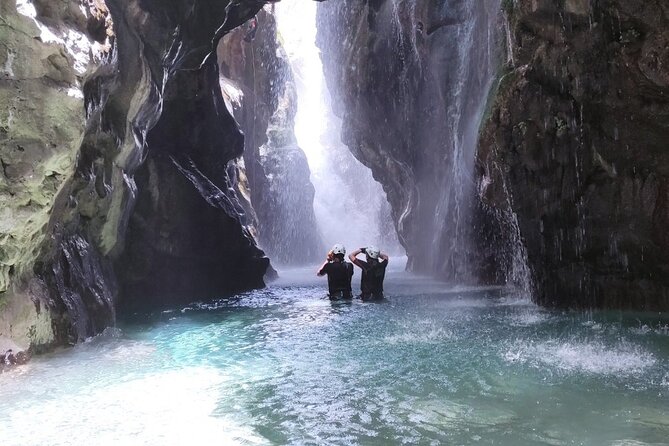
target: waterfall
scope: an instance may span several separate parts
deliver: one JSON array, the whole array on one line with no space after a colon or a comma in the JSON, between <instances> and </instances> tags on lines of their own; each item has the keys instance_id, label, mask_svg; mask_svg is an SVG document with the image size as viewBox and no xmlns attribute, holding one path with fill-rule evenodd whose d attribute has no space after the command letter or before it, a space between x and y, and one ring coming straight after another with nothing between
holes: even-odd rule
<instances>
[{"instance_id":1,"label":"waterfall","mask_svg":"<svg viewBox=\"0 0 669 446\"><path fill-rule=\"evenodd\" d=\"M316 17L317 3L303 0L285 0L275 6L280 39L287 53L295 76L298 95L298 107L295 125L295 132L298 143L307 156L312 175L311 180L316 190L314 204L316 217L323 239L327 246L342 242L350 250L371 244L379 245L382 250L398 253L400 249L390 215L390 209L381 185L375 181L369 169L360 163L340 140L342 121L333 114L331 102L325 83L320 53L316 45Z\"/></svg>"},{"instance_id":2,"label":"waterfall","mask_svg":"<svg viewBox=\"0 0 669 446\"><path fill-rule=\"evenodd\" d=\"M476 194L475 162L480 129L490 90L496 77L498 65L500 2L496 0L469 2L450 0L435 2L391 0L377 11L377 33L383 36L389 47L396 46L401 67L398 93L403 104L402 115L410 117L414 122L407 124L408 150L422 152L414 156L413 172L418 191L418 203L409 237L412 246L411 266L414 270L436 273L440 276L458 282L477 282L477 253L472 240ZM392 23L390 28L384 22Z\"/></svg>"},{"instance_id":3,"label":"waterfall","mask_svg":"<svg viewBox=\"0 0 669 446\"><path fill-rule=\"evenodd\" d=\"M469 280L474 273L470 268L476 253L472 252L470 229L472 217L471 201L475 194L474 163L478 142L478 134L490 89L497 70L494 33L497 25L499 4L497 0L450 5L452 2L445 2L442 17L459 17L462 24L442 31L433 44L433 48L450 44L455 47L450 55L449 79L443 78L451 89L448 93L446 127L450 129L446 138L441 144L445 156L450 158L450 170L440 177L442 193L437 202L433 223L436 229L432 246L445 250L448 254L444 260L437 252L432 254L433 264L431 269L443 272L456 279Z\"/></svg>"},{"instance_id":4,"label":"waterfall","mask_svg":"<svg viewBox=\"0 0 669 446\"><path fill-rule=\"evenodd\" d=\"M460 0L381 0L374 2L339 1L319 3L319 44L323 50L329 87L343 98L336 111L344 118L345 140L356 157L372 169L375 177L381 181L392 205L396 227L409 258L408 267L414 271L432 274L456 282L478 282L485 273L482 257L477 246L480 228L475 166L480 129L490 92L501 60L501 13L499 0L464 1Z\"/></svg>"}]
</instances>

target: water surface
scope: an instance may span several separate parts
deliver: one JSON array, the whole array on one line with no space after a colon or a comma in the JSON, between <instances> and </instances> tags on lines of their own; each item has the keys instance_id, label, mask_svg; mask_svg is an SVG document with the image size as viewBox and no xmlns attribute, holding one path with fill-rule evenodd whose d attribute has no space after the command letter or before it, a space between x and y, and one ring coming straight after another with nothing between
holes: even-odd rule
<instances>
[{"instance_id":1,"label":"water surface","mask_svg":"<svg viewBox=\"0 0 669 446\"><path fill-rule=\"evenodd\" d=\"M645 445L669 444L669 321L661 315L612 312L569 313L539 309L528 302L495 289L457 289L392 270L387 281L388 300L381 303L335 303L322 299L326 282L312 278L313 271L291 272L268 289L226 300L142 317L79 346L34 359L29 365L0 374L0 444L19 445L346 444Z\"/></svg>"}]
</instances>

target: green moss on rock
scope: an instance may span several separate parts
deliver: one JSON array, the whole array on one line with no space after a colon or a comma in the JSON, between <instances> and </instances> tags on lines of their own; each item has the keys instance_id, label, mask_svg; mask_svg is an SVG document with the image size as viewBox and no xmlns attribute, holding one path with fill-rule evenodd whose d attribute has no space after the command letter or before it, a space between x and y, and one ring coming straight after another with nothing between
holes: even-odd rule
<instances>
[{"instance_id":1,"label":"green moss on rock","mask_svg":"<svg viewBox=\"0 0 669 446\"><path fill-rule=\"evenodd\" d=\"M78 88L72 60L61 46L42 42L39 38L40 31L32 20L17 13L13 2L3 2L0 11L2 16L0 58L0 336L12 339L24 348L51 343L54 339L50 312L35 294L35 287L27 284L32 280L34 265L48 240L47 229L56 195L73 172L76 155L83 134L85 113L82 99L69 95L68 91Z\"/></svg>"}]
</instances>

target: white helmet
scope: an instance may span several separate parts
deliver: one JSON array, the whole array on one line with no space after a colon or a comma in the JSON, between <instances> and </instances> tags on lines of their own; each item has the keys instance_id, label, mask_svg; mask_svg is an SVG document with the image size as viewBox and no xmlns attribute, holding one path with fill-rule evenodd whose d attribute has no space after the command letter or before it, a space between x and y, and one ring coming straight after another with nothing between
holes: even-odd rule
<instances>
[{"instance_id":1,"label":"white helmet","mask_svg":"<svg viewBox=\"0 0 669 446\"><path fill-rule=\"evenodd\" d=\"M335 244L331 250L333 255L342 254L340 255L345 255L346 253L346 249L343 244Z\"/></svg>"},{"instance_id":2,"label":"white helmet","mask_svg":"<svg viewBox=\"0 0 669 446\"><path fill-rule=\"evenodd\" d=\"M365 249L365 253L371 258L374 259L378 259L378 258L380 254L380 250L376 247L374 246L370 246Z\"/></svg>"}]
</instances>

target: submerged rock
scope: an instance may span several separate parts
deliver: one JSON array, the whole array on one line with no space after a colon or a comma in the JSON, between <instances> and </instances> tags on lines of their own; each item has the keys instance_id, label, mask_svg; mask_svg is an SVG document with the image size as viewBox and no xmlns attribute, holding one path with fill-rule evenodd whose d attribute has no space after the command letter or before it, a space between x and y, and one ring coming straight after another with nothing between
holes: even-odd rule
<instances>
[{"instance_id":1,"label":"submerged rock","mask_svg":"<svg viewBox=\"0 0 669 446\"><path fill-rule=\"evenodd\" d=\"M0 337L0 372L5 368L17 365L21 365L25 364L29 361L31 356L29 352L19 346L9 339Z\"/></svg>"}]
</instances>

